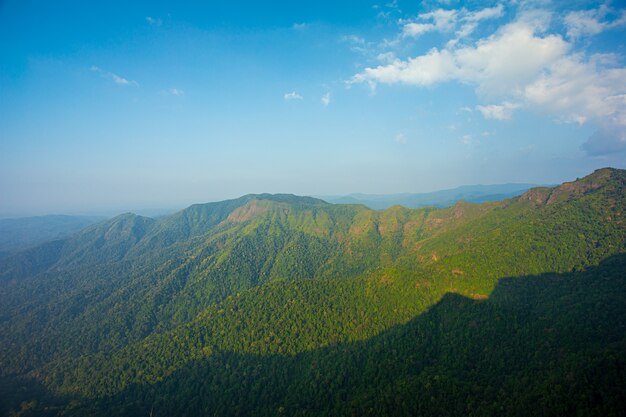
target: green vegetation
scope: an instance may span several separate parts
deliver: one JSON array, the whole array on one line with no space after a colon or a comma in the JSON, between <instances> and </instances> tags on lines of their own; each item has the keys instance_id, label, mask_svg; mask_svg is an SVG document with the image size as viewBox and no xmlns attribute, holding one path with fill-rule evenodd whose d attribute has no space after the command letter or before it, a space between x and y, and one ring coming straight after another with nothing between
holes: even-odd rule
<instances>
[{"instance_id":1,"label":"green vegetation","mask_svg":"<svg viewBox=\"0 0 626 417\"><path fill-rule=\"evenodd\" d=\"M461 202L447 209L393 207L379 213L357 205L331 205L320 200L284 195L249 195L236 200L194 206L158 221L129 213L92 226L67 239L43 245L3 260L0 270L0 413L22 415L147 415L279 415L518 415L539 414L618 415L625 407L626 311L626 226L624 222L626 171L603 169L583 179L553 188L533 189L514 199L480 205Z\"/></svg>"}]
</instances>

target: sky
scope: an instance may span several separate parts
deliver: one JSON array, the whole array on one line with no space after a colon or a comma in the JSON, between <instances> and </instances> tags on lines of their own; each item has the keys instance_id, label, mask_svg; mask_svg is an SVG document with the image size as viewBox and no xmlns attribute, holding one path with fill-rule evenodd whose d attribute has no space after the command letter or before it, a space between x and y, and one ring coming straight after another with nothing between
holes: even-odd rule
<instances>
[{"instance_id":1,"label":"sky","mask_svg":"<svg viewBox=\"0 0 626 417\"><path fill-rule=\"evenodd\" d=\"M300 195L343 195L356 192L381 194L430 191L471 184L524 183L557 183L581 177L600 167L626 168L626 5L624 1L508 1L402 0L376 1L145 1L63 1L0 0L0 217L54 213L85 214L155 208L182 208L191 204L233 198L250 193L292 193Z\"/></svg>"}]
</instances>

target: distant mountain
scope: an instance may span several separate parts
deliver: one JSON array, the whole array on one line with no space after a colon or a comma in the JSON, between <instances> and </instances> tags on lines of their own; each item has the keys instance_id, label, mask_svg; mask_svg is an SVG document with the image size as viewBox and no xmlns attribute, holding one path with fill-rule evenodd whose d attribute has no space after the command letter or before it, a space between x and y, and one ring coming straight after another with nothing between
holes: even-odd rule
<instances>
[{"instance_id":1,"label":"distant mountain","mask_svg":"<svg viewBox=\"0 0 626 417\"><path fill-rule=\"evenodd\" d=\"M534 184L499 184L497 185L473 185L463 186L451 189L432 192L411 194L411 193L379 195L373 194L362 194L358 193L345 196L330 196L321 198L328 202L335 204L361 204L376 210L384 210L397 204L409 208L415 208L428 206L441 207L449 207L460 201L479 203L498 201L517 196L538 185Z\"/></svg>"},{"instance_id":2,"label":"distant mountain","mask_svg":"<svg viewBox=\"0 0 626 417\"><path fill-rule=\"evenodd\" d=\"M63 239L80 230L103 219L103 217L85 216L51 215L44 216L28 217L22 218L0 219L0 257L52 240Z\"/></svg>"},{"instance_id":3,"label":"distant mountain","mask_svg":"<svg viewBox=\"0 0 626 417\"><path fill-rule=\"evenodd\" d=\"M45 416L228 415L378 416L541 415L620 415L625 407L626 299L625 266L626 240L626 170L601 169L584 178L554 187L538 187L504 201L475 204L461 201L448 208L427 207L414 209L397 206L379 212L360 205L330 204L318 199L288 195L249 195L229 201L195 205L159 220L128 213L90 226L65 239L49 242L0 260L0 415Z\"/></svg>"}]
</instances>

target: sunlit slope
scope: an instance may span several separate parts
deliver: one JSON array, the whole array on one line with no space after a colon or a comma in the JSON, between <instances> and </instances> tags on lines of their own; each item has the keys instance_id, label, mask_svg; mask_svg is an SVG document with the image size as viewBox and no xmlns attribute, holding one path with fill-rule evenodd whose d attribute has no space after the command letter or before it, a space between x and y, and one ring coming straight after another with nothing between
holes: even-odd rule
<instances>
[{"instance_id":1,"label":"sunlit slope","mask_svg":"<svg viewBox=\"0 0 626 417\"><path fill-rule=\"evenodd\" d=\"M445 210L412 210L396 207L383 212L362 211L357 214L348 233L342 236L347 253L341 256L348 259L355 253L367 253L377 267L352 279L278 282L231 297L200 314L194 321L162 335L156 335L109 356L101 356L103 374L112 381L96 384L110 394L130 383L156 382L190 362L223 350L251 354L294 354L330 344L366 339L391 326L403 323L423 312L446 293L454 292L476 300L487 299L500 278L507 276L524 276L549 272L564 272L586 268L625 250L626 234L623 221L626 180L622 171L601 170L582 180L551 189L536 189L516 199L484 205L460 204ZM73 384L88 395L94 395L98 388L89 388L89 381ZM123 369L134 376L117 385ZM171 352L170 361L161 361L159 351ZM129 362L141 364L141 373L129 366ZM109 363L116 363L121 368L110 368ZM93 358L87 358L87 363L98 362ZM71 384L64 388L72 391Z\"/></svg>"},{"instance_id":2,"label":"sunlit slope","mask_svg":"<svg viewBox=\"0 0 626 417\"><path fill-rule=\"evenodd\" d=\"M625 250L626 232L624 220L626 173L622 170L603 169L580 180L553 188L533 189L514 199L477 205L462 202L445 209L392 207L380 213L358 205L334 205L310 198L287 195L248 195L236 200L194 206L160 220L126 214L88 228L72 238L43 245L3 261L0 268L0 357L2 375L32 375L57 392L78 392L91 396L120 392L132 384L157 382L197 359L211 357L215 352L234 351L249 354L297 354L333 344L366 340L395 325L406 323L451 291L476 300L487 299L501 277L581 270Z\"/></svg>"}]
</instances>

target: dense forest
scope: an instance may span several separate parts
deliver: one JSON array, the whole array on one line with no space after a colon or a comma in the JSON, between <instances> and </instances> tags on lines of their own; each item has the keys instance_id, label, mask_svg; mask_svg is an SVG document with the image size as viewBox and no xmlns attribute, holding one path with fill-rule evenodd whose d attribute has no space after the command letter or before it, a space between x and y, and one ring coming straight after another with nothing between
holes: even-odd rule
<instances>
[{"instance_id":1,"label":"dense forest","mask_svg":"<svg viewBox=\"0 0 626 417\"><path fill-rule=\"evenodd\" d=\"M128 214L92 225L69 237L39 245L0 260L0 414L9 416L200 415L299 415L303 416L458 415L621 415L626 406L626 170L602 169L584 178L552 188L534 188L515 198L480 204L460 202L451 207L407 209L398 205L379 212L360 205L329 204L314 198L285 195L248 195L235 200L195 205L159 220Z\"/></svg>"}]
</instances>

